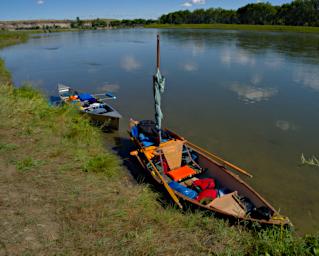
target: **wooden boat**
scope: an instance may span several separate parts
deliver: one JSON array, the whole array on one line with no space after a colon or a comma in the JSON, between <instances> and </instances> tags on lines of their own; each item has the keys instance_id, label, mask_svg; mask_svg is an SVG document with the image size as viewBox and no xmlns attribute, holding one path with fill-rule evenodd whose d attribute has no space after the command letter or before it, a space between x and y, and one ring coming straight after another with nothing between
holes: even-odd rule
<instances>
[{"instance_id":1,"label":"wooden boat","mask_svg":"<svg viewBox=\"0 0 319 256\"><path fill-rule=\"evenodd\" d=\"M94 123L103 127L109 128L115 130L119 130L119 121L122 116L110 105L105 102L105 99L99 99L89 94L82 94L70 87L62 84L58 84L58 90L59 96L62 102L75 104L79 107L79 111L83 114L88 115ZM110 94L107 100L113 97ZM105 98L109 95L105 93Z\"/></svg>"},{"instance_id":2,"label":"wooden boat","mask_svg":"<svg viewBox=\"0 0 319 256\"><path fill-rule=\"evenodd\" d=\"M195 145L176 134L168 130L164 130L162 133L166 134L166 141L155 147L156 143L144 145L140 138L139 129L139 122L133 121L129 132L130 136L137 149L130 154L135 156L145 171L159 184L163 185L176 204L182 208L186 205L192 205L204 210L209 211L220 216L241 222L258 223L262 225L270 225L293 226L288 218L283 216L268 202L259 194L236 174L231 170L235 170L252 177L248 172ZM223 194L218 193L218 195L215 199L201 202L182 193L172 188L171 183L174 182L188 189L194 190L193 184L197 179L213 178L216 184L215 190L222 190L228 192ZM259 210L268 214L258 214ZM168 166L166 172L163 163Z\"/></svg>"}]
</instances>

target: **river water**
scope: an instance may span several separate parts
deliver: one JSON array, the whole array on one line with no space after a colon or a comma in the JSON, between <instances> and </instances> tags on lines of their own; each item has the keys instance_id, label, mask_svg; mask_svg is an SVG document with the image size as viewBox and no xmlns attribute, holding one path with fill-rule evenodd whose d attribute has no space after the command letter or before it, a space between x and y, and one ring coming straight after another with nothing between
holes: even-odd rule
<instances>
[{"instance_id":1,"label":"river water","mask_svg":"<svg viewBox=\"0 0 319 256\"><path fill-rule=\"evenodd\" d=\"M164 125L177 132L197 144L250 171L255 177L248 182L284 214L290 217L300 233L319 231L319 167L301 166L301 154L308 158L314 155L319 159L319 35L313 34L208 30L186 30L124 29L119 30L60 33L45 35L37 35L25 44L9 47L0 52L13 76L15 84L19 86L29 81L49 95L56 95L56 87L58 83L63 83L81 90L95 93L113 91L119 98L112 103L124 116L121 125L120 136L124 136L129 118L142 119L153 118L152 80L155 68L156 33L161 34L161 69L167 80L167 86L163 99Z\"/></svg>"}]
</instances>

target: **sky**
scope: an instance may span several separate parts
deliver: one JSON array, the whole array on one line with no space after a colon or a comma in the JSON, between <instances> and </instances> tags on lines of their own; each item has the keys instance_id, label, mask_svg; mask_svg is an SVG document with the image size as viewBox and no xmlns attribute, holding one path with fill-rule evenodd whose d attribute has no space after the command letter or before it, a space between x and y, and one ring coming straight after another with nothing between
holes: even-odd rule
<instances>
[{"instance_id":1,"label":"sky","mask_svg":"<svg viewBox=\"0 0 319 256\"><path fill-rule=\"evenodd\" d=\"M221 7L227 9L236 9L249 3L261 2L261 0L0 0L0 20L17 20L40 19L74 19L78 16L82 19L105 18L125 19L142 18L148 19L151 18L157 18L163 14L174 11L186 9L191 10L201 8ZM268 0L272 5L279 5L292 1L286 0Z\"/></svg>"}]
</instances>

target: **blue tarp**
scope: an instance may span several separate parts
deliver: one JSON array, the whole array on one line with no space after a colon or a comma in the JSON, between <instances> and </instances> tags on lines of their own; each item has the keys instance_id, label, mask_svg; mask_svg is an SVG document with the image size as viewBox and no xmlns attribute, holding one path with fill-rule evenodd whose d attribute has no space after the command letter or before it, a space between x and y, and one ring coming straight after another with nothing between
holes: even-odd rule
<instances>
[{"instance_id":1,"label":"blue tarp","mask_svg":"<svg viewBox=\"0 0 319 256\"><path fill-rule=\"evenodd\" d=\"M188 197L192 199L195 199L197 196L198 195L197 192L182 185L174 181L173 181L169 183L169 186L174 190L179 192Z\"/></svg>"},{"instance_id":2,"label":"blue tarp","mask_svg":"<svg viewBox=\"0 0 319 256\"><path fill-rule=\"evenodd\" d=\"M95 99L91 94L87 93L82 93L78 95L79 99L82 101L86 101L86 100L88 101L95 100Z\"/></svg>"}]
</instances>

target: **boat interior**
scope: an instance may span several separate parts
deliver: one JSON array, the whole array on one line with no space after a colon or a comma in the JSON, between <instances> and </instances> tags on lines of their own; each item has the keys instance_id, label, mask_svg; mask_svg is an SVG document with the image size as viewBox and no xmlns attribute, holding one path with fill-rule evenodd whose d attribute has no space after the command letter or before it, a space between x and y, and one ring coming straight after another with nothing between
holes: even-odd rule
<instances>
[{"instance_id":1,"label":"boat interior","mask_svg":"<svg viewBox=\"0 0 319 256\"><path fill-rule=\"evenodd\" d=\"M82 111L89 113L101 115L107 113L111 112L114 110L112 108L103 102L99 99L87 93L79 93L71 88L66 86L64 87L59 87L59 94L62 99L66 102L70 102L74 104L79 104Z\"/></svg>"},{"instance_id":2,"label":"boat interior","mask_svg":"<svg viewBox=\"0 0 319 256\"><path fill-rule=\"evenodd\" d=\"M145 166L152 174L156 178L154 170L155 167L167 183L175 192L179 197L203 207L225 214L241 218L246 218L262 220L270 220L276 211L259 195L235 174L225 168L225 167L198 150L193 149L185 140L168 131L161 131L161 143L156 143L156 138L151 139L149 133L139 127L139 123L135 123L131 126L130 135L141 150L141 156Z\"/></svg>"}]
</instances>

